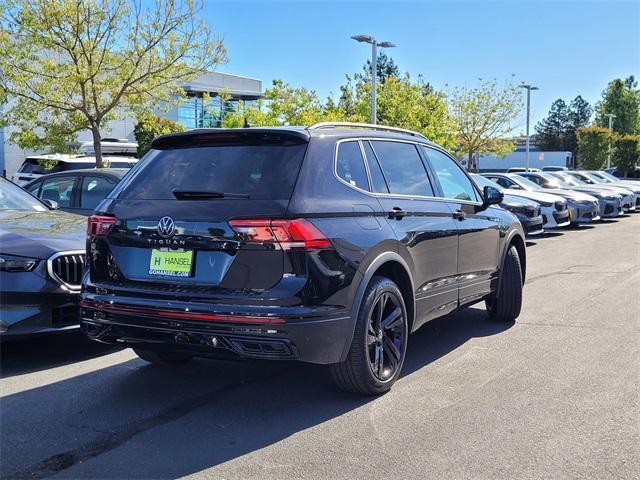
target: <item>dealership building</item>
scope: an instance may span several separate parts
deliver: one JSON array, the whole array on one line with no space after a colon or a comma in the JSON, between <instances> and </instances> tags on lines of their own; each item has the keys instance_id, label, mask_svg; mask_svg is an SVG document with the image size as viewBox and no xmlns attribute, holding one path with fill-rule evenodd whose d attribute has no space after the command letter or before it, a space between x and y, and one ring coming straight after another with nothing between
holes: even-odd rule
<instances>
[{"instance_id":1,"label":"dealership building","mask_svg":"<svg viewBox=\"0 0 640 480\"><path fill-rule=\"evenodd\" d=\"M208 72L191 81L181 85L186 94L186 98L178 106L166 111L157 111L158 115L181 124L187 128L201 128L220 127L225 114L238 111L262 97L262 80L232 74L217 72ZM16 129L11 126L0 128L0 171L7 177L11 177L20 166L27 156L46 152L24 151L15 145L9 143L10 134ZM136 140L133 133L135 125L135 119L121 115L119 119L109 123L102 131L103 136L108 137L125 138L132 141ZM79 142L92 141L92 136L89 130L78 135Z\"/></svg>"}]
</instances>

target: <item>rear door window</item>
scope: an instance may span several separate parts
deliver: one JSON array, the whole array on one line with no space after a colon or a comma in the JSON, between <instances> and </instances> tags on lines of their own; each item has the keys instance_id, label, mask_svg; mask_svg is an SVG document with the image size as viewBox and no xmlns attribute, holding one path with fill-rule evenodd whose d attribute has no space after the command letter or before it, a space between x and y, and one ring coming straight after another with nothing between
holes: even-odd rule
<instances>
[{"instance_id":1,"label":"rear door window","mask_svg":"<svg viewBox=\"0 0 640 480\"><path fill-rule=\"evenodd\" d=\"M421 158L414 144L410 143L387 141L372 141L371 143L376 157L384 174L390 193L420 196L433 196L434 194Z\"/></svg>"},{"instance_id":2,"label":"rear door window","mask_svg":"<svg viewBox=\"0 0 640 480\"><path fill-rule=\"evenodd\" d=\"M369 190L369 184L363 158L358 141L341 142L338 146L338 152L336 162L336 172L339 177L347 183L364 190Z\"/></svg>"},{"instance_id":3,"label":"rear door window","mask_svg":"<svg viewBox=\"0 0 640 480\"><path fill-rule=\"evenodd\" d=\"M247 195L249 199L265 200L290 199L306 149L306 143L279 143L226 145L178 148L163 150L152 150L143 162L137 164L135 171L118 196L123 199L176 199L172 191L207 192Z\"/></svg>"},{"instance_id":4,"label":"rear door window","mask_svg":"<svg viewBox=\"0 0 640 480\"><path fill-rule=\"evenodd\" d=\"M77 177L66 177L57 177L43 180L40 194L40 198L44 200L52 200L58 203L61 208L72 208L72 202L73 188Z\"/></svg>"},{"instance_id":5,"label":"rear door window","mask_svg":"<svg viewBox=\"0 0 640 480\"><path fill-rule=\"evenodd\" d=\"M94 210L97 206L111 191L115 185L115 183L105 178L90 176L85 176L83 179L82 186L80 190L80 208Z\"/></svg>"}]
</instances>

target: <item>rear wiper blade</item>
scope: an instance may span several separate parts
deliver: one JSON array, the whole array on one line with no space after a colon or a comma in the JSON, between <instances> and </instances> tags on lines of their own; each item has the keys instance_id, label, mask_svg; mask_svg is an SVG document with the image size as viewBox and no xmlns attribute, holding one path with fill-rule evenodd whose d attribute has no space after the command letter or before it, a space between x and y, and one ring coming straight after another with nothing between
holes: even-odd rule
<instances>
[{"instance_id":1,"label":"rear wiper blade","mask_svg":"<svg viewBox=\"0 0 640 480\"><path fill-rule=\"evenodd\" d=\"M171 193L179 200L186 199L205 199L228 198L250 198L249 194L234 193L211 191L191 191L175 190Z\"/></svg>"}]
</instances>

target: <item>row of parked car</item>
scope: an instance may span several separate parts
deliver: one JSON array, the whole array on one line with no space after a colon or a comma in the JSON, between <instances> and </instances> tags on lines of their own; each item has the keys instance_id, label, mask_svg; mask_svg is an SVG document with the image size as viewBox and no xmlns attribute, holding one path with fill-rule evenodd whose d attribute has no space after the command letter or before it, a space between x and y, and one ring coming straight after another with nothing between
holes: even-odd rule
<instances>
[{"instance_id":1,"label":"row of parked car","mask_svg":"<svg viewBox=\"0 0 640 480\"><path fill-rule=\"evenodd\" d=\"M449 153L415 132L386 127L354 124L320 124L306 128L258 128L193 131L156 138L149 154L127 176L128 169L60 168L58 172L34 174L22 187L5 179L0 179L1 275L0 337L7 338L77 329L80 317L89 338L133 347L140 357L155 364L184 363L195 356L291 359L331 365L331 373L341 389L370 394L386 392L400 373L409 334L428 321L483 300L492 320L513 321L519 315L526 269L525 235L539 235L545 230L596 221L640 209L640 182L622 181L603 172L576 171L467 174Z\"/></svg>"},{"instance_id":2,"label":"row of parked car","mask_svg":"<svg viewBox=\"0 0 640 480\"><path fill-rule=\"evenodd\" d=\"M491 172L473 175L474 180L481 186L489 185L501 189L505 197L501 206L515 214L519 219L528 235L538 235L549 229L565 227L574 224L588 223L617 216L640 209L640 182L635 180L622 180L604 171L565 170L551 171L525 171L514 173Z\"/></svg>"}]
</instances>

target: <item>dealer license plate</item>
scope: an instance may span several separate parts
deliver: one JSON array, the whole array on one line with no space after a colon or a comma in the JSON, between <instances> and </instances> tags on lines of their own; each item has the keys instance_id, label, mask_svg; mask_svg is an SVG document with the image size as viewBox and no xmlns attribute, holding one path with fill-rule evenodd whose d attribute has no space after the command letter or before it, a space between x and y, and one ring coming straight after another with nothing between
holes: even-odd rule
<instances>
[{"instance_id":1,"label":"dealer license plate","mask_svg":"<svg viewBox=\"0 0 640 480\"><path fill-rule=\"evenodd\" d=\"M149 266L149 275L156 275L182 277L187 277L191 276L192 269L193 251L183 251L152 249Z\"/></svg>"}]
</instances>

